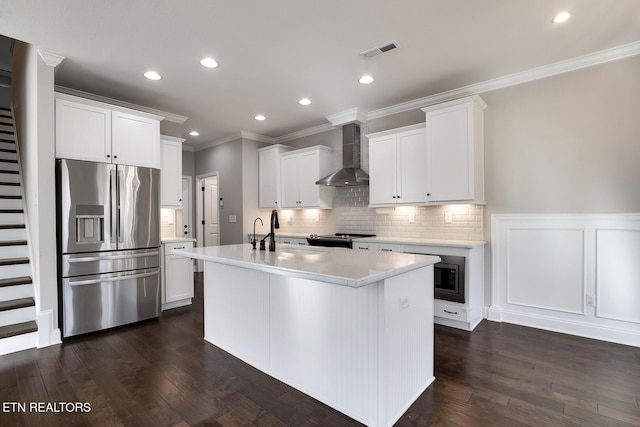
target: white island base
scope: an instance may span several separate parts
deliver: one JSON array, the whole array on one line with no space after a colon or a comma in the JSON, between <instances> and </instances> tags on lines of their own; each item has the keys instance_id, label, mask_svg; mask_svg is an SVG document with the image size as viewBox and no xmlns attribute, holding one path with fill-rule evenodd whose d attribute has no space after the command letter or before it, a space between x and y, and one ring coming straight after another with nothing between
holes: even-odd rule
<instances>
[{"instance_id":1,"label":"white island base","mask_svg":"<svg viewBox=\"0 0 640 427\"><path fill-rule=\"evenodd\" d=\"M359 287L341 285L320 280L313 280L284 272L273 272L205 260L204 275L205 339L260 370L309 395L356 420L370 426L392 426L417 398L433 381L433 264L423 265L409 271L404 270Z\"/></svg>"}]
</instances>

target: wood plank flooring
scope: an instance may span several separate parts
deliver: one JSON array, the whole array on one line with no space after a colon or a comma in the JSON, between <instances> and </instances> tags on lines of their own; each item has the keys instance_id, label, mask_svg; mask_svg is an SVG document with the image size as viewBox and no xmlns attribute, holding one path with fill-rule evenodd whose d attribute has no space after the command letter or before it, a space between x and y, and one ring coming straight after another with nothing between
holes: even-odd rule
<instances>
[{"instance_id":1,"label":"wood plank flooring","mask_svg":"<svg viewBox=\"0 0 640 427\"><path fill-rule=\"evenodd\" d=\"M357 422L247 365L203 340L202 279L197 273L195 305L164 312L162 318L69 340L61 345L0 356L0 426L358 426ZM471 333L436 325L435 344L435 381L398 421L397 426L640 426L640 349L512 325L484 321ZM89 402L91 412L32 412L29 405L33 403ZM26 403L26 413L11 407L11 402Z\"/></svg>"}]
</instances>

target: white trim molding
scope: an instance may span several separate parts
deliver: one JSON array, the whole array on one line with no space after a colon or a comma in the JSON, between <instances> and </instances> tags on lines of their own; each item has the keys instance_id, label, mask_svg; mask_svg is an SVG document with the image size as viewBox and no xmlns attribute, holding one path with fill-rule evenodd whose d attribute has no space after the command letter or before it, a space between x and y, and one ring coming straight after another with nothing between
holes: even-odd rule
<instances>
[{"instance_id":1,"label":"white trim molding","mask_svg":"<svg viewBox=\"0 0 640 427\"><path fill-rule=\"evenodd\" d=\"M63 56L59 55L49 52L42 50L38 50L38 53L45 63L50 66L55 68L66 58Z\"/></svg>"},{"instance_id":2,"label":"white trim molding","mask_svg":"<svg viewBox=\"0 0 640 427\"><path fill-rule=\"evenodd\" d=\"M640 213L618 214L492 214L492 258L491 303L487 313L489 321L501 321L640 347L640 316L637 311L640 304L640 267L637 262L640 251Z\"/></svg>"},{"instance_id":3,"label":"white trim molding","mask_svg":"<svg viewBox=\"0 0 640 427\"><path fill-rule=\"evenodd\" d=\"M188 117L160 110L138 105L107 97L86 92L70 88L64 86L56 85L54 91L79 97L113 105L144 112L154 115L163 117L166 121L182 124L188 119Z\"/></svg>"}]
</instances>

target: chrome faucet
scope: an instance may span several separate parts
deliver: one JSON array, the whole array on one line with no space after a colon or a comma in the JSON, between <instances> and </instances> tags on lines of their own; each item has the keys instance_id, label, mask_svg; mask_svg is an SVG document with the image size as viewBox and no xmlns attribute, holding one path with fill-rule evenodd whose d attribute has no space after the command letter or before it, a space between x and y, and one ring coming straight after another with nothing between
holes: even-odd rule
<instances>
[{"instance_id":1,"label":"chrome faucet","mask_svg":"<svg viewBox=\"0 0 640 427\"><path fill-rule=\"evenodd\" d=\"M264 226L262 219L259 217L258 217L254 220L253 239L251 242L252 248L254 251L256 248L256 234L255 230L256 226L256 221L260 220L262 226Z\"/></svg>"},{"instance_id":2,"label":"chrome faucet","mask_svg":"<svg viewBox=\"0 0 640 427\"><path fill-rule=\"evenodd\" d=\"M270 225L270 234L269 247L269 251L275 251L275 229L279 229L279 223L278 218L277 211L274 209L271 214Z\"/></svg>"}]
</instances>

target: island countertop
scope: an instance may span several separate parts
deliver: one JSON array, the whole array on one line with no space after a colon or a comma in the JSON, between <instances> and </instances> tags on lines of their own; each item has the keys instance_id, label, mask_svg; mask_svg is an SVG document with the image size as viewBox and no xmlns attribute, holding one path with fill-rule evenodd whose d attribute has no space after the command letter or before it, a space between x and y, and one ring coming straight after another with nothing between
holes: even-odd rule
<instances>
[{"instance_id":1,"label":"island countertop","mask_svg":"<svg viewBox=\"0 0 640 427\"><path fill-rule=\"evenodd\" d=\"M275 252L253 250L250 244L229 245L204 247L189 249L172 250L172 254L190 258L230 265L271 273L353 287L360 287L439 262L440 258L436 256L396 253L357 251L343 248L309 247L281 244L277 245Z\"/></svg>"}]
</instances>

